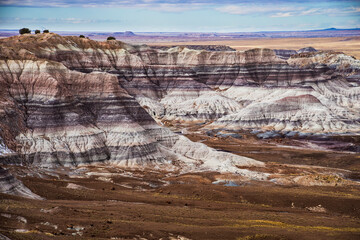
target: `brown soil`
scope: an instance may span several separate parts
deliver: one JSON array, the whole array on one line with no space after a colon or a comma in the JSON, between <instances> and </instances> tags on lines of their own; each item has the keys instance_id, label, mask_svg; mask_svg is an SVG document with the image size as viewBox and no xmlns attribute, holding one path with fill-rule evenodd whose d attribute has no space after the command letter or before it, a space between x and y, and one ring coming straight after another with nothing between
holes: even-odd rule
<instances>
[{"instance_id":1,"label":"brown soil","mask_svg":"<svg viewBox=\"0 0 360 240\"><path fill-rule=\"evenodd\" d=\"M218 173L202 173L168 177L163 173L147 173L144 177L112 177L113 182L100 181L97 177L81 178L70 178L65 175L44 178L26 177L21 179L32 191L46 198L46 201L30 200L0 194L0 233L14 239L107 239L111 238L124 239L176 239L180 236L192 239L335 239L360 239L360 192L358 187L295 187L277 186L270 183L249 182L237 187L229 187L212 184ZM70 182L87 188L79 190L66 188ZM308 209L320 205L325 209L325 213ZM27 223L19 221L17 216L26 217ZM135 175L141 176L142 172L131 172ZM15 232L15 229L27 229L22 232ZM158 179L164 180L171 184L166 184ZM154 187L149 187L148 183L152 183ZM12 167L12 171L20 170Z\"/></svg>"},{"instance_id":2,"label":"brown soil","mask_svg":"<svg viewBox=\"0 0 360 240\"><path fill-rule=\"evenodd\" d=\"M263 239L267 240L294 239L360 239L360 185L307 186L289 185L276 185L270 182L238 181L235 187L213 184L217 179L232 179L234 176L212 172L171 175L165 172L124 170L119 168L100 165L76 169L80 172L84 171L94 173L86 178L84 173L70 177L68 169L59 169L53 173L46 170L12 166L9 170L19 176L25 176L20 180L35 193L47 199L43 201L25 199L0 193L0 233L12 239L208 239L227 239L240 240ZM254 171L264 171L273 175L279 174L298 175L301 169L287 163L327 166L353 170L355 176L360 169L359 154L278 147L279 144L292 144L291 140L281 139L261 140L245 135L244 139L210 137L205 135L196 135L192 134L187 136L194 141L200 141L212 147L261 160L267 163L266 168L249 168ZM314 167L306 170L317 178L322 177L314 174L321 172ZM34 172L38 173L43 177L30 177ZM21 221L18 216L26 218L27 222ZM322 176L324 181L330 181L327 177ZM71 188L67 187L71 183Z\"/></svg>"},{"instance_id":3,"label":"brown soil","mask_svg":"<svg viewBox=\"0 0 360 240\"><path fill-rule=\"evenodd\" d=\"M193 141L200 141L205 144L216 149L256 159L265 162L274 162L279 163L308 165L347 169L356 172L360 172L360 154L356 153L336 151L326 151L301 148L295 148L290 146L301 145L300 142L290 139L280 138L260 140L255 137L245 135L245 139L236 139L231 137L225 138L212 137L204 135L198 135L190 134L186 136ZM350 136L349 139L340 139L344 142L348 141L350 142L354 142Z\"/></svg>"}]
</instances>

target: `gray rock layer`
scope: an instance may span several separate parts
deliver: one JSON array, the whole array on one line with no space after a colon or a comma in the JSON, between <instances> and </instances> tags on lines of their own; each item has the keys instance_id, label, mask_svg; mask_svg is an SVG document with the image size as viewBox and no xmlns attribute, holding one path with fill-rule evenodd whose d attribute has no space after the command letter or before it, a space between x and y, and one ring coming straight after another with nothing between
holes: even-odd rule
<instances>
[{"instance_id":1,"label":"gray rock layer","mask_svg":"<svg viewBox=\"0 0 360 240\"><path fill-rule=\"evenodd\" d=\"M36 38L32 36L21 36L13 39L22 41L8 46L10 39L2 45L0 65L1 103L0 107L1 131L6 146L18 153L23 164L47 167L62 166L75 166L87 164L107 163L124 167L142 168L146 167L169 170L176 170L172 163L177 163L181 171L204 170L241 172L235 165L263 165L259 162L248 158L218 152L201 144L195 143L158 125L147 111L157 111L150 103L148 109L141 107L136 97L144 96L144 100L151 100L168 93L159 88L161 78L167 79L167 73L180 75L179 84L187 79L176 69L159 68L153 79L144 74L144 63L137 54L143 52L118 42L100 43L89 40L62 37L51 34ZM194 84L192 94L198 95L198 88L205 93L212 92L211 88L199 83ZM165 88L177 89L177 81L172 80L167 82L175 86ZM164 61L170 56L161 56L157 61ZM144 49L144 58L148 55L148 62L151 57ZM87 47L79 48L83 40ZM188 92L186 83L183 91ZM180 147L188 146L185 150ZM162 104L156 101L155 105ZM40 39L44 36L48 39Z\"/></svg>"},{"instance_id":2,"label":"gray rock layer","mask_svg":"<svg viewBox=\"0 0 360 240\"><path fill-rule=\"evenodd\" d=\"M0 193L3 193L10 194L27 198L35 199L39 200L43 199L41 197L35 194L21 183L21 181L17 180L15 177L10 174L10 172L1 167L0 168Z\"/></svg>"},{"instance_id":3,"label":"gray rock layer","mask_svg":"<svg viewBox=\"0 0 360 240\"><path fill-rule=\"evenodd\" d=\"M144 46L132 46L117 41L99 42L77 37L64 37L54 34L37 35L14 37L0 41L0 84L5 87L0 89L1 104L0 109L0 134L9 148L22 155L26 163L48 166L59 165L74 165L107 162L124 166L158 166L180 160L190 166L207 166L219 170L223 169L220 163L230 167L235 161L245 165L261 163L241 157L228 161L228 157L221 162L221 156L207 148L210 164L195 159L203 155L190 148L184 153L179 144L193 146L167 129L158 126L155 121L175 121L192 123L214 121L209 127L237 129L252 128L283 131L314 132L359 132L360 89L356 81L348 81L349 72L337 70L348 64L353 71L359 65L359 61L334 53L314 52L295 55L286 61L277 57L274 51L269 49L254 49L243 52L233 51L214 51L194 50L181 47L159 50Z\"/></svg>"}]
</instances>

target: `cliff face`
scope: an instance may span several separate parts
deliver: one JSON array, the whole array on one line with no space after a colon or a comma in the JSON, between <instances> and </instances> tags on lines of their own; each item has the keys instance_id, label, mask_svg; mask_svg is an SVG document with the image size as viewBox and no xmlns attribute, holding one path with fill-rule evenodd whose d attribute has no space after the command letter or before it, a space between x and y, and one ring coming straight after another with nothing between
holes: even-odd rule
<instances>
[{"instance_id":1,"label":"cliff face","mask_svg":"<svg viewBox=\"0 0 360 240\"><path fill-rule=\"evenodd\" d=\"M160 51L144 46L132 46L116 41L102 43L76 37L62 37L55 34L39 34L28 36L18 36L0 41L0 99L0 135L9 148L19 153L25 162L44 166L89 164L99 162L109 162L123 166L159 166L176 161L189 168L221 170L226 165L229 171L235 165L261 165L261 163L247 158L219 153L201 144L195 144L165 128L161 127L154 121L172 121L193 122L214 121L209 127L276 129L282 131L336 132L359 131L360 107L359 102L360 88L356 79L350 83L347 79L349 73L339 72L311 53L311 57L300 56L292 57L287 61L278 58L271 49L255 49L243 52L190 50L181 46ZM352 66L359 64L357 60L344 59Z\"/></svg>"},{"instance_id":2,"label":"cliff face","mask_svg":"<svg viewBox=\"0 0 360 240\"><path fill-rule=\"evenodd\" d=\"M15 109L21 112L17 116L20 127L14 140L17 144L16 150L22 153L29 163L44 163L42 159L46 159L46 164L52 165L57 163L66 164L72 164L89 163L109 160L112 148L125 152L122 156L112 155L114 161L122 159L123 155L130 154L126 159L131 162L131 148L141 147L146 148L137 159L149 158L159 160L150 153L156 152L153 145L154 140L142 136L152 130L151 124L156 127L151 118L124 89L120 87L115 76L104 73L95 73L87 74L71 71L59 63L53 62L28 60L24 61L16 60L1 61L2 84L7 90L3 96L12 103L10 107L4 109L6 113ZM9 131L14 127L10 121L4 129Z\"/></svg>"},{"instance_id":3,"label":"cliff face","mask_svg":"<svg viewBox=\"0 0 360 240\"><path fill-rule=\"evenodd\" d=\"M49 44L59 47L59 44L51 43L56 38L60 42L69 40L55 35L44 36L51 37L46 41L43 49L40 39L24 39L27 50L23 49L20 42L19 49L2 44L2 60L0 60L1 108L0 116L1 122L1 135L5 143L4 148L9 148L18 153L19 157L9 162L6 152L1 153L3 162L29 164L50 167L61 165L73 166L103 162L120 166L141 168L148 167L155 168L164 167L168 170L180 170L185 171L196 170L237 171L236 165L262 165L262 163L251 159L213 150L200 143L193 143L186 138L173 133L168 129L159 126L130 93L134 91L156 93L156 89L126 87L121 83L129 81L112 72L115 66L122 71L122 66L131 67L143 64L137 57L132 55L115 42L116 48L110 44L100 44L95 50L104 54L90 54L95 58L85 57L81 58L81 51L74 50L59 50L65 47L49 50ZM81 61L61 61L62 56L65 59L84 59ZM109 59L112 54L118 59L111 64ZM177 161L177 168L170 166ZM71 42L71 46L76 46L76 42ZM21 56L24 51L27 56ZM24 38L20 37L15 39L21 40ZM76 66L71 68L70 63Z\"/></svg>"}]
</instances>

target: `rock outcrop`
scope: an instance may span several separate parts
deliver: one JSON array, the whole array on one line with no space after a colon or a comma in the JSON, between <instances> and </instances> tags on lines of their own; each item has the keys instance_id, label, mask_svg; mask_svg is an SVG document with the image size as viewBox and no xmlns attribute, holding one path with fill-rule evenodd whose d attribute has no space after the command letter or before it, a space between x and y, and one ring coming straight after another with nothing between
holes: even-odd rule
<instances>
[{"instance_id":1,"label":"rock outcrop","mask_svg":"<svg viewBox=\"0 0 360 240\"><path fill-rule=\"evenodd\" d=\"M294 55L298 53L296 50L292 50L280 49L274 49L275 54L280 58L285 60L289 59L292 55Z\"/></svg>"},{"instance_id":2,"label":"rock outcrop","mask_svg":"<svg viewBox=\"0 0 360 240\"><path fill-rule=\"evenodd\" d=\"M133 47L120 43L101 43L85 40L83 44L89 44L93 47L86 50L79 48L79 39L61 37L57 35L44 35L44 43L34 36L16 37L19 42L13 49L3 44L0 65L0 78L2 103L1 108L1 135L4 140L4 149L10 148L19 155L20 163L45 167L64 166L76 166L86 164L107 163L125 167L142 168L162 168L166 170L174 170L174 163L189 171L196 170L205 170L243 172L234 166L262 165L262 163L249 158L218 152L202 144L193 142L158 125L150 115L139 104L134 96L142 95L149 99L153 96L161 96L165 90L152 88L153 80L141 74L145 66L140 57L128 51L135 51ZM200 91L209 94L212 90L199 82L191 94L198 96ZM186 152L180 146L187 145ZM151 105L148 111L155 111ZM170 88L177 89L177 85Z\"/></svg>"},{"instance_id":3,"label":"rock outcrop","mask_svg":"<svg viewBox=\"0 0 360 240\"><path fill-rule=\"evenodd\" d=\"M306 47L301 49L300 49L296 52L299 53L313 52L317 52L317 50L315 48L311 47Z\"/></svg>"},{"instance_id":4,"label":"rock outcrop","mask_svg":"<svg viewBox=\"0 0 360 240\"><path fill-rule=\"evenodd\" d=\"M38 199L38 200L42 199L42 198L34 193L29 189L25 186L24 186L22 182L17 179L12 175L11 175L9 171L4 169L5 168L0 167L0 193L2 193L14 195L32 199Z\"/></svg>"},{"instance_id":5,"label":"rock outcrop","mask_svg":"<svg viewBox=\"0 0 360 240\"><path fill-rule=\"evenodd\" d=\"M339 52L328 51L328 52L319 51L317 52L307 52L294 55L287 62L292 66L298 66L304 68L309 68L321 65L325 65L329 68L334 70L338 73L344 72L348 74L352 74L352 73L360 71L360 61L351 56L349 56L343 53Z\"/></svg>"},{"instance_id":6,"label":"rock outcrop","mask_svg":"<svg viewBox=\"0 0 360 240\"><path fill-rule=\"evenodd\" d=\"M215 152L204 145L197 145L154 122L172 121L190 123L214 121L206 127L237 129L251 128L282 131L315 132L359 132L360 88L355 81L350 82L348 78L357 68L359 61L340 54L323 52L309 52L293 55L286 61L276 56L275 51L268 49L254 49L243 52L233 51L214 51L196 50L180 47L158 50L145 46L133 46L117 41L98 42L79 37L64 37L54 34L36 34L0 40L0 99L0 134L6 146L19 154L24 163L45 166L63 165L70 166L103 162L130 167L161 167L179 161L183 169L209 169L219 171L238 171L235 165L261 165L261 163L248 158ZM344 70L346 64L350 65L351 73Z\"/></svg>"},{"instance_id":7,"label":"rock outcrop","mask_svg":"<svg viewBox=\"0 0 360 240\"><path fill-rule=\"evenodd\" d=\"M315 48L311 47L307 47L300 49L296 51L296 50L277 49L274 49L275 54L280 58L286 60L290 58L292 56L297 54L304 53L317 52L317 50Z\"/></svg>"},{"instance_id":8,"label":"rock outcrop","mask_svg":"<svg viewBox=\"0 0 360 240\"><path fill-rule=\"evenodd\" d=\"M165 50L167 50L171 48L178 47L186 48L194 50L198 50L215 51L236 51L236 49L230 47L225 45L181 45L175 46L175 45L173 46L151 46L152 49ZM296 51L295 52L296 54Z\"/></svg>"}]
</instances>

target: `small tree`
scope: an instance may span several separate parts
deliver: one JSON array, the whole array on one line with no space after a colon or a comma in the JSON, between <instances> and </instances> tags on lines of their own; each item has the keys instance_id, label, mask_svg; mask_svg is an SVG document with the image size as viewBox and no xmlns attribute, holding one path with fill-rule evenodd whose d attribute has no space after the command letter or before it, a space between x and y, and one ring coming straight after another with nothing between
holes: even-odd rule
<instances>
[{"instance_id":1,"label":"small tree","mask_svg":"<svg viewBox=\"0 0 360 240\"><path fill-rule=\"evenodd\" d=\"M85 36L84 35L80 35L79 38L85 38Z\"/></svg>"},{"instance_id":2,"label":"small tree","mask_svg":"<svg viewBox=\"0 0 360 240\"><path fill-rule=\"evenodd\" d=\"M112 36L110 36L106 39L109 41L110 40L116 40L116 38Z\"/></svg>"},{"instance_id":3,"label":"small tree","mask_svg":"<svg viewBox=\"0 0 360 240\"><path fill-rule=\"evenodd\" d=\"M19 32L21 35L24 34L31 33L31 30L28 28L23 28L19 30Z\"/></svg>"},{"instance_id":4,"label":"small tree","mask_svg":"<svg viewBox=\"0 0 360 240\"><path fill-rule=\"evenodd\" d=\"M49 30L43 30L43 33L49 33Z\"/></svg>"},{"instance_id":5,"label":"small tree","mask_svg":"<svg viewBox=\"0 0 360 240\"><path fill-rule=\"evenodd\" d=\"M35 34L40 34L40 30L35 30Z\"/></svg>"}]
</instances>

